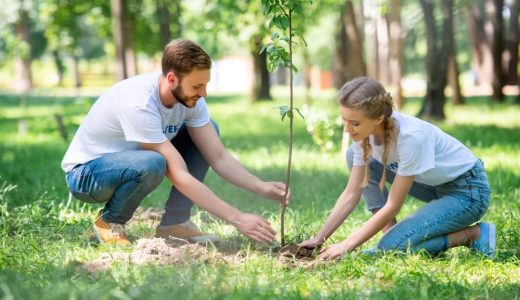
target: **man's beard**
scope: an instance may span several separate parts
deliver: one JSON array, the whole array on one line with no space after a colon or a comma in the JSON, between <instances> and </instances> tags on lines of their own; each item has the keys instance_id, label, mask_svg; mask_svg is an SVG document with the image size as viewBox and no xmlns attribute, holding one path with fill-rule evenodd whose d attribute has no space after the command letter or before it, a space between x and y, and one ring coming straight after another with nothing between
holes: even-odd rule
<instances>
[{"instance_id":1,"label":"man's beard","mask_svg":"<svg viewBox=\"0 0 520 300\"><path fill-rule=\"evenodd\" d=\"M192 108L195 106L196 102L195 100L195 104L193 106L189 106L188 103L189 98L185 96L185 95L180 84L176 87L176 88L171 91L174 98L184 106L188 108ZM201 97L199 95L199 97L197 99Z\"/></svg>"}]
</instances>

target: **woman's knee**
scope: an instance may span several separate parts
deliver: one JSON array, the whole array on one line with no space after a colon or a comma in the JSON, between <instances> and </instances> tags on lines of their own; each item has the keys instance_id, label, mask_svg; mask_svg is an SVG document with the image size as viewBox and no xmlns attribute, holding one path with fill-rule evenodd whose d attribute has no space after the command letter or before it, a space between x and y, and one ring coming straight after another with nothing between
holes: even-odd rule
<instances>
[{"instance_id":1,"label":"woman's knee","mask_svg":"<svg viewBox=\"0 0 520 300\"><path fill-rule=\"evenodd\" d=\"M407 248L412 246L411 241L403 236L401 232L396 231L395 225L393 228L383 235L383 236L380 240L377 245L377 249L384 251L406 251Z\"/></svg>"}]
</instances>

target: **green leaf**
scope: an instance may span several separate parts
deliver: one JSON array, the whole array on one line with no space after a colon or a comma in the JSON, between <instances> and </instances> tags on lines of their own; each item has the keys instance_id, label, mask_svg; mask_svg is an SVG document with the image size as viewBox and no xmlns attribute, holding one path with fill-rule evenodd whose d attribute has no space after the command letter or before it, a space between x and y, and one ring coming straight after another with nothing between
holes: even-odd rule
<instances>
[{"instance_id":1,"label":"green leaf","mask_svg":"<svg viewBox=\"0 0 520 300\"><path fill-rule=\"evenodd\" d=\"M289 107L286 105L278 107L279 108L279 112L281 116L281 118L282 122L289 111Z\"/></svg>"},{"instance_id":2,"label":"green leaf","mask_svg":"<svg viewBox=\"0 0 520 300\"><path fill-rule=\"evenodd\" d=\"M268 45L264 45L259 52L259 54L262 54L266 49Z\"/></svg>"},{"instance_id":3,"label":"green leaf","mask_svg":"<svg viewBox=\"0 0 520 300\"><path fill-rule=\"evenodd\" d=\"M298 108L294 108L298 113L301 117L303 119L305 119L301 112L300 113L300 109Z\"/></svg>"},{"instance_id":4,"label":"green leaf","mask_svg":"<svg viewBox=\"0 0 520 300\"><path fill-rule=\"evenodd\" d=\"M282 15L284 16L280 16L280 22L279 20L281 28L285 30L286 29L289 27L289 23L290 23L288 18L286 17L288 16Z\"/></svg>"}]
</instances>

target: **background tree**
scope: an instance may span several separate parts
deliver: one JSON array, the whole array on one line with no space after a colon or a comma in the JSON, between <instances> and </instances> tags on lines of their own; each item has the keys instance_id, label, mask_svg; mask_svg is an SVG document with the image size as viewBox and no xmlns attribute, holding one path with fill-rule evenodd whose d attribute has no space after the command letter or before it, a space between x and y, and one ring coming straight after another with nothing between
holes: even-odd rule
<instances>
[{"instance_id":1,"label":"background tree","mask_svg":"<svg viewBox=\"0 0 520 300\"><path fill-rule=\"evenodd\" d=\"M402 50L405 33L401 23L401 0L381 1L364 0L363 3L365 36L366 40L367 74L371 77L386 85L391 85L391 89L394 100L394 102L398 108L404 105L403 101L401 83L403 75L403 55Z\"/></svg>"},{"instance_id":2,"label":"background tree","mask_svg":"<svg viewBox=\"0 0 520 300\"><path fill-rule=\"evenodd\" d=\"M518 58L520 30L519 17L519 0L509 0L506 1L509 12L509 23L508 30L506 38L506 60L507 70L506 83L512 85L519 85L518 64L519 59Z\"/></svg>"},{"instance_id":3,"label":"background tree","mask_svg":"<svg viewBox=\"0 0 520 300\"><path fill-rule=\"evenodd\" d=\"M445 97L444 90L447 83L447 72L450 53L455 48L451 45L453 42L453 0L441 0L441 7L442 18L441 31L439 35L435 17L435 6L432 0L420 0L423 11L426 28L427 46L427 91L419 115L423 117L435 119L445 119L444 109Z\"/></svg>"},{"instance_id":4,"label":"background tree","mask_svg":"<svg viewBox=\"0 0 520 300\"><path fill-rule=\"evenodd\" d=\"M249 54L251 55L253 66L251 94L251 98L253 102L261 100L271 100L272 98L270 91L271 84L269 71L267 69L267 58L266 53L261 51L264 42L263 39L268 35L268 31L266 21L262 14L261 10L260 1L238 0L208 0L204 5L202 14L206 18L193 26L203 27L197 31L204 38L205 44L212 40L218 44L222 35L220 34L223 30L247 46ZM214 52L221 52L217 49L222 45L213 45Z\"/></svg>"},{"instance_id":5,"label":"background tree","mask_svg":"<svg viewBox=\"0 0 520 300\"><path fill-rule=\"evenodd\" d=\"M177 37L182 37L183 31L181 19L182 11L181 0L168 1L166 0L156 0L156 9L157 19L159 23L160 31L161 42L164 47L168 42Z\"/></svg>"},{"instance_id":6,"label":"background tree","mask_svg":"<svg viewBox=\"0 0 520 300\"><path fill-rule=\"evenodd\" d=\"M358 20L363 14L361 9L361 13L355 13L353 2L350 0L346 0L341 10L340 17L338 23L338 31L335 36L335 50L333 60L333 78L334 84L338 89L347 81L355 77L366 75L366 67L363 56L363 41L362 30L359 24L361 21Z\"/></svg>"},{"instance_id":7,"label":"background tree","mask_svg":"<svg viewBox=\"0 0 520 300\"><path fill-rule=\"evenodd\" d=\"M116 67L115 72L117 80L128 78L132 71L130 69L133 61L133 57L129 57L133 52L127 52L126 50L131 48L131 34L130 23L128 19L128 2L124 0L111 0L110 2L112 21L114 42L115 44L115 49Z\"/></svg>"},{"instance_id":8,"label":"background tree","mask_svg":"<svg viewBox=\"0 0 520 300\"><path fill-rule=\"evenodd\" d=\"M45 34L49 42L49 47L52 53L56 67L60 85L62 80L65 69L64 59L68 57L72 58L73 64L74 86L78 87L82 86L82 81L79 69L79 64L82 59L89 60L101 57L105 55L104 47L106 43L108 34L109 8L105 1L100 1L80 2L72 0L43 0L45 5L42 14L45 20L46 25Z\"/></svg>"},{"instance_id":9,"label":"background tree","mask_svg":"<svg viewBox=\"0 0 520 300\"><path fill-rule=\"evenodd\" d=\"M14 74L16 79L13 85L14 88L21 91L27 91L33 87L33 81L31 67L33 60L39 58L45 51L47 44L43 32L43 27L40 22L39 17L39 1L35 0L19 0L13 1L1 0L0 4L2 8L0 12L0 66L5 65L12 61L14 66Z\"/></svg>"}]
</instances>

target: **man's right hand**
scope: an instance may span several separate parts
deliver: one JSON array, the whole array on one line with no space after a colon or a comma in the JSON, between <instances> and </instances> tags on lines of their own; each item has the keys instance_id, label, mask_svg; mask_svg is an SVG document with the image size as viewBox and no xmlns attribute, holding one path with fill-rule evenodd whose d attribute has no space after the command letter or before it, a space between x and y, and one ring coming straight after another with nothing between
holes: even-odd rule
<instances>
[{"instance_id":1,"label":"man's right hand","mask_svg":"<svg viewBox=\"0 0 520 300\"><path fill-rule=\"evenodd\" d=\"M233 224L241 233L254 240L263 243L271 243L275 238L275 231L265 219L259 216L253 214L241 213L238 218Z\"/></svg>"}]
</instances>

